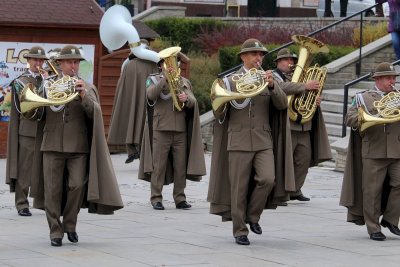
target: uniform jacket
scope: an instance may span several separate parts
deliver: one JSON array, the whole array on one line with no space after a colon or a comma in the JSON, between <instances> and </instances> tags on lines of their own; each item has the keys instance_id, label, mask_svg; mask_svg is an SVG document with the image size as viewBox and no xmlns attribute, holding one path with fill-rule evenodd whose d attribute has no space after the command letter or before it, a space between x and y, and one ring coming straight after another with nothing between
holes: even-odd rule
<instances>
[{"instance_id":1,"label":"uniform jacket","mask_svg":"<svg viewBox=\"0 0 400 267\"><path fill-rule=\"evenodd\" d=\"M288 199L289 192L295 191L295 188L291 142L288 119L285 107L287 106L286 96L280 88L278 83L274 82L274 90L265 89L261 94L252 98L252 106L249 105L240 112L245 116L231 122L230 112L239 112L228 103L225 113L214 113L217 119L214 124L213 149L211 166L209 187L207 200L210 202L210 213L220 215L223 220L230 220L230 186L228 166L228 150L243 151L257 151L270 148L274 149L275 169L275 185L266 204L266 208L276 208L278 202ZM230 91L236 91L236 87L231 77L224 77L225 85ZM249 119L249 109L257 108L257 112L251 112L256 116ZM244 73L243 67L235 73ZM267 119L262 114L269 114ZM265 118L261 122L259 118ZM236 139L241 139L239 143Z\"/></svg>"},{"instance_id":2,"label":"uniform jacket","mask_svg":"<svg viewBox=\"0 0 400 267\"><path fill-rule=\"evenodd\" d=\"M159 75L155 75L153 79L159 89L149 93L149 98L153 99L157 98L154 102L150 101L150 104L147 109L147 118L145 123L144 132L141 149L140 162L138 178L150 182L151 174L153 170L152 147L153 125L155 125L157 130L180 131L182 126L176 119L184 115L185 120L185 130L187 134L187 166L186 170L187 176L186 178L193 181L200 181L202 176L206 174L203 145L202 140L198 104L192 92L192 88L190 82L186 79L182 77L183 81L183 86L182 90L188 94L189 98L187 105L181 112L173 111L174 115L168 117L161 110L166 109L173 110L173 104L171 98L164 100L157 96L156 91L166 90L168 86L164 79ZM168 184L173 183L173 173L172 158L169 157L167 167L166 175L164 184ZM187 108L191 106L193 108Z\"/></svg>"},{"instance_id":3,"label":"uniform jacket","mask_svg":"<svg viewBox=\"0 0 400 267\"><path fill-rule=\"evenodd\" d=\"M11 93L12 101L9 125L8 131L7 148L6 180L6 183L10 185L10 192L14 192L16 179L18 179L18 156L19 136L23 136L35 138L35 153L32 166L31 177L39 176L42 162L42 155L40 151L40 146L43 127L43 123L38 121L39 117L35 117L31 120L26 118L18 112L20 111L19 92L23 89L16 82L17 79L23 84L20 85L32 83L38 90L41 84L41 77L34 78L30 72L26 71L22 75L12 82L12 89ZM31 188L30 195L34 196L35 190Z\"/></svg>"},{"instance_id":4,"label":"uniform jacket","mask_svg":"<svg viewBox=\"0 0 400 267\"><path fill-rule=\"evenodd\" d=\"M125 66L118 81L115 98L114 97L113 109L111 117L110 126L107 140L109 144L121 145L130 144L141 144L144 122L145 122L147 101L146 96L146 80L149 75L158 72L157 65L153 62L137 58L133 58Z\"/></svg>"},{"instance_id":5,"label":"uniform jacket","mask_svg":"<svg viewBox=\"0 0 400 267\"><path fill-rule=\"evenodd\" d=\"M103 119L97 90L93 85L86 83L85 86L87 92L83 100L76 99L65 105L64 111L58 112L51 112L50 108L46 108L46 122L45 131L42 143L42 151L49 151L78 153L88 153L87 176L88 181L87 184L86 197L82 207L88 207L89 213L107 214L111 214L116 210L123 208L123 204L120 193L116 177L114 171L105 137ZM34 200L34 207L44 209L44 187L40 187L38 191L39 192ZM76 116L82 116L85 120L82 125L78 125L79 118ZM43 186L43 181L39 181L38 184ZM76 139L84 139L87 141L78 140Z\"/></svg>"}]
</instances>

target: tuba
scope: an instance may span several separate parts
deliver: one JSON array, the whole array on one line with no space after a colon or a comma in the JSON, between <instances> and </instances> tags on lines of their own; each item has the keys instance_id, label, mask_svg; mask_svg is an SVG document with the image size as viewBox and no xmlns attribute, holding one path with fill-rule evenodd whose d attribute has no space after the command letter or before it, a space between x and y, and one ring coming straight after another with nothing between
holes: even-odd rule
<instances>
[{"instance_id":1,"label":"tuba","mask_svg":"<svg viewBox=\"0 0 400 267\"><path fill-rule=\"evenodd\" d=\"M181 49L180 47L171 47L163 50L158 53L159 57L163 60L162 65L163 73L167 80L169 86L170 92L173 102L173 104L176 110L181 111L185 104L179 101L178 96L181 92L182 83L182 79L180 73L181 69L179 68L177 60L177 56Z\"/></svg>"},{"instance_id":2,"label":"tuba","mask_svg":"<svg viewBox=\"0 0 400 267\"><path fill-rule=\"evenodd\" d=\"M259 70L255 68L251 68L247 73L241 74L233 74L232 79L236 84L237 92L232 92L227 90L223 81L219 78L214 81L211 89L210 96L213 110L216 112L226 103L233 100L239 100L249 98L257 95L261 93L266 87L268 85L265 81L263 76L265 72L263 70Z\"/></svg>"},{"instance_id":3,"label":"tuba","mask_svg":"<svg viewBox=\"0 0 400 267\"><path fill-rule=\"evenodd\" d=\"M394 123L395 122L400 121L400 92L396 90L389 93L383 97L378 101L374 101L373 104L377 111L377 115L370 115L364 106L360 106L358 110L358 119L360 126L360 131L362 132L368 128L375 125L384 124Z\"/></svg>"},{"instance_id":4,"label":"tuba","mask_svg":"<svg viewBox=\"0 0 400 267\"><path fill-rule=\"evenodd\" d=\"M326 77L327 69L323 67L321 67L317 64L312 67L309 67L314 55L318 53L326 53L330 51L327 46L318 40L302 35L295 35L291 37L295 44L300 45L298 62L295 67L291 82L296 82L305 83L311 80L317 80L320 84L319 90L307 91L301 94L288 96L288 112L289 118L293 121L303 124L311 120L317 108L316 101L321 94Z\"/></svg>"},{"instance_id":5,"label":"tuba","mask_svg":"<svg viewBox=\"0 0 400 267\"><path fill-rule=\"evenodd\" d=\"M156 63L159 62L160 59L157 53L146 48L146 44L141 44L138 32L132 24L132 18L130 13L128 9L121 5L114 5L105 12L101 20L99 29L101 41L105 47L106 47L110 50L115 50L120 48L127 42L128 42L131 52L137 57L141 59L152 61Z\"/></svg>"}]
</instances>

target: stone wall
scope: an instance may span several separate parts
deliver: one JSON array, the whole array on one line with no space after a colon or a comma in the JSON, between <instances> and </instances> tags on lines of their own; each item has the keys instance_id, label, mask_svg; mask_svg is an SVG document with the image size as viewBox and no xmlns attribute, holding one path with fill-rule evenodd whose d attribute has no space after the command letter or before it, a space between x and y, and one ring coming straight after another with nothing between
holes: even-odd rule
<instances>
[{"instance_id":1,"label":"stone wall","mask_svg":"<svg viewBox=\"0 0 400 267\"><path fill-rule=\"evenodd\" d=\"M356 64L358 60L359 50L357 50L342 58L326 65L328 69L328 73L325 85L325 89L335 89L344 88L345 83L357 78L356 71ZM362 56L360 77L373 71L377 64L385 61L388 62L392 62L396 60L396 57L391 42L391 36L388 35L362 48L363 55Z\"/></svg>"}]
</instances>

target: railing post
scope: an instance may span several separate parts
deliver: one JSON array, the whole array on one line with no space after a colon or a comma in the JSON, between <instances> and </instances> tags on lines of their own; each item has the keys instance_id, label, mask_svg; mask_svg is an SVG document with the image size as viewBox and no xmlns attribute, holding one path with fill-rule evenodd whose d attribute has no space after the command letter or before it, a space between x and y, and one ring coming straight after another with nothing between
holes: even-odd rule
<instances>
[{"instance_id":1,"label":"railing post","mask_svg":"<svg viewBox=\"0 0 400 267\"><path fill-rule=\"evenodd\" d=\"M348 95L349 85L347 84L345 84L344 89L344 93L343 110L342 127L342 137L345 137L346 135L346 130L345 119L347 112L348 99Z\"/></svg>"},{"instance_id":2,"label":"railing post","mask_svg":"<svg viewBox=\"0 0 400 267\"><path fill-rule=\"evenodd\" d=\"M362 56L363 36L363 13L361 13L360 16L360 34L359 39L360 37L359 44L359 58L357 63L356 64L356 73L357 77L360 77L361 73L361 66Z\"/></svg>"}]
</instances>

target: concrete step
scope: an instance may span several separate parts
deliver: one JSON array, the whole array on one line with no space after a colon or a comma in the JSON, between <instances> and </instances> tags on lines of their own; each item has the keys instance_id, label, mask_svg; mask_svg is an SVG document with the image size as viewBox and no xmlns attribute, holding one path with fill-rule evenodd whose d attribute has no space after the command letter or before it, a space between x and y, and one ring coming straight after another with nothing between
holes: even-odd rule
<instances>
[{"instance_id":1,"label":"concrete step","mask_svg":"<svg viewBox=\"0 0 400 267\"><path fill-rule=\"evenodd\" d=\"M339 136L329 135L328 133L328 139L330 144L334 143L335 142L340 139L342 138Z\"/></svg>"},{"instance_id":2,"label":"concrete step","mask_svg":"<svg viewBox=\"0 0 400 267\"><path fill-rule=\"evenodd\" d=\"M339 102L335 102L325 101L322 103L321 104L321 110L324 112L338 113L342 114L343 112L343 103ZM347 106L350 107L350 105Z\"/></svg>"},{"instance_id":3,"label":"concrete step","mask_svg":"<svg viewBox=\"0 0 400 267\"><path fill-rule=\"evenodd\" d=\"M326 128L329 136L341 137L342 135L342 127L341 125L327 124L326 123ZM351 128L347 127L346 132L346 134L348 134L350 133L350 129Z\"/></svg>"},{"instance_id":4,"label":"concrete step","mask_svg":"<svg viewBox=\"0 0 400 267\"><path fill-rule=\"evenodd\" d=\"M341 125L343 120L343 118L342 113L341 113L323 112L323 116L325 123L336 124Z\"/></svg>"},{"instance_id":5,"label":"concrete step","mask_svg":"<svg viewBox=\"0 0 400 267\"><path fill-rule=\"evenodd\" d=\"M322 97L323 101L322 100L322 105L326 102L336 102L343 103L344 95L344 89L332 89L328 90L324 90L322 93ZM361 92L367 89L362 89L350 88L348 96L348 103L351 103L353 97L357 92Z\"/></svg>"}]
</instances>

